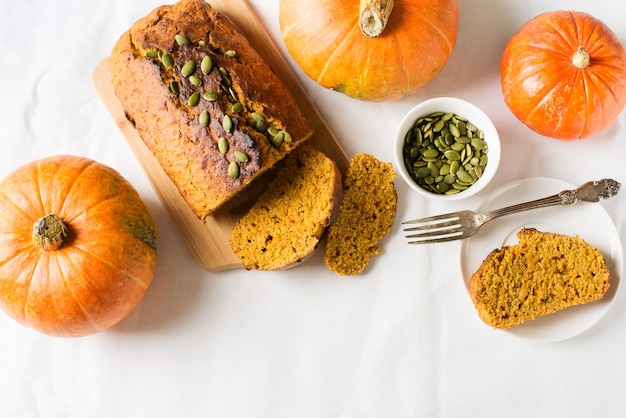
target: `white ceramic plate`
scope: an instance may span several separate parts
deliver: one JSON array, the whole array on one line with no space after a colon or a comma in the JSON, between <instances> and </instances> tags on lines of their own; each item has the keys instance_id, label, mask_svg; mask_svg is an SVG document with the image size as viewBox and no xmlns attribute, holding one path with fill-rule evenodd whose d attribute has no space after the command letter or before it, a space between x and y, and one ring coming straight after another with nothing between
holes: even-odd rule
<instances>
[{"instance_id":1,"label":"white ceramic plate","mask_svg":"<svg viewBox=\"0 0 626 418\"><path fill-rule=\"evenodd\" d=\"M547 342L561 341L576 336L593 326L610 308L619 285L623 254L620 237L612 220L600 203L579 202L571 206L542 208L503 217L484 225L479 233L473 237L462 241L460 257L462 273L466 287L472 275L491 251L502 246L518 243L516 232L525 227L532 227L542 231L573 235L577 235L598 248L604 256L611 274L611 285L605 296L599 301L566 309L500 332L528 339ZM562 181L546 178L529 178L504 185L492 193L476 210L481 211L490 210L535 199L546 197L567 189L574 189L578 187Z\"/></svg>"}]
</instances>

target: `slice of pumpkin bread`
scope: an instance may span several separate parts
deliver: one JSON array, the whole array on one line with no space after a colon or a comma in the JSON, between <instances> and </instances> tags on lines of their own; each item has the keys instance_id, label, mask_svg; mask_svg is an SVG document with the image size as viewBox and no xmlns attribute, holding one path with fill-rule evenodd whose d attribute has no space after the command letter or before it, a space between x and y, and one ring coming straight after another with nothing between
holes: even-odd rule
<instances>
[{"instance_id":1,"label":"slice of pumpkin bread","mask_svg":"<svg viewBox=\"0 0 626 418\"><path fill-rule=\"evenodd\" d=\"M603 256L600 251L579 237L539 231L533 228L524 228L517 233L519 243L492 251L472 276L468 285L468 289L479 316L485 323L496 328L506 329L571 306L597 301L603 297L610 285L610 274Z\"/></svg>"},{"instance_id":2,"label":"slice of pumpkin bread","mask_svg":"<svg viewBox=\"0 0 626 418\"><path fill-rule=\"evenodd\" d=\"M354 156L349 163L344 180L344 194L336 222L329 229L324 254L325 263L330 270L344 276L356 276L364 271L372 256L379 254L383 249L375 245L391 231L397 208L397 194L393 181L396 175L391 163L383 162L368 154L361 153Z\"/></svg>"},{"instance_id":3,"label":"slice of pumpkin bread","mask_svg":"<svg viewBox=\"0 0 626 418\"><path fill-rule=\"evenodd\" d=\"M292 266L301 261L314 252L323 236L326 229L336 216L342 193L342 181L341 174L333 160L318 150L308 145L303 145L295 150L286 158L284 166L279 169L275 178L253 206L236 224L233 228L230 240L231 247L246 269L273 270Z\"/></svg>"}]
</instances>

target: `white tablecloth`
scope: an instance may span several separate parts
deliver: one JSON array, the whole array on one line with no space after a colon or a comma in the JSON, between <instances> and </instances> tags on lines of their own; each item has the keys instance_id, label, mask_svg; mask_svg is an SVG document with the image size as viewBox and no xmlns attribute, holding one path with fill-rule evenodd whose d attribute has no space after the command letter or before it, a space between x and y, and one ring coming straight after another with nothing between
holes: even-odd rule
<instances>
[{"instance_id":1,"label":"white tablecloth","mask_svg":"<svg viewBox=\"0 0 626 418\"><path fill-rule=\"evenodd\" d=\"M439 77L415 95L393 103L363 103L324 89L311 81L288 59L300 81L349 155L367 151L384 161L393 161L392 139L396 124L412 106L429 97L451 95L470 100L488 112L501 134L503 150L501 166L493 183L481 194L459 203L428 202L411 192L398 176L399 207L392 233L382 241L383 251L359 278L345 278L328 272L319 253L296 269L277 272L242 271L208 272L199 267L157 197L148 178L93 88L91 77L94 67L107 56L120 34L161 0L33 1L0 2L0 52L1 178L22 163L54 154L66 153L90 157L115 168L137 188L154 216L160 239L156 277L139 306L123 321L107 331L85 338L67 339L49 337L21 326L0 312L0 417L344 417L618 417L626 408L626 310L623 289L619 289L607 314L591 329L565 341L548 343L519 338L489 328L477 318L459 270L459 242L419 247L407 246L401 232L401 220L464 208L474 208L499 185L528 177L550 177L576 184L607 177L626 183L626 117L623 112L613 126L590 140L567 143L538 136L518 122L506 108L499 89L499 58L508 39L524 22L544 10L573 9L589 12L604 21L626 42L626 3L619 1L461 0L459 38L451 59ZM278 0L250 0L251 5L283 53L287 55L278 27ZM626 240L626 197L622 196L600 203L612 218L622 240Z\"/></svg>"}]
</instances>

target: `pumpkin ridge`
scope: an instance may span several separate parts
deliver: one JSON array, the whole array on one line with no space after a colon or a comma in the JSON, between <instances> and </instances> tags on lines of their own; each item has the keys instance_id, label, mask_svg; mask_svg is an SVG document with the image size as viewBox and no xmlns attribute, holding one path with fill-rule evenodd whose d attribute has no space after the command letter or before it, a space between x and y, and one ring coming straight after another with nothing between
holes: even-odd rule
<instances>
[{"instance_id":1,"label":"pumpkin ridge","mask_svg":"<svg viewBox=\"0 0 626 418\"><path fill-rule=\"evenodd\" d=\"M97 324L97 323L85 308L80 304L75 292L74 293L74 288L66 277L59 261L59 257L61 257L63 253L54 253L54 259L56 260L56 264L59 270L60 276L62 277L65 289L71 294L73 300L79 308L80 310L95 330L99 331L102 329ZM72 262L72 257L65 257L70 263L76 267Z\"/></svg>"},{"instance_id":2,"label":"pumpkin ridge","mask_svg":"<svg viewBox=\"0 0 626 418\"><path fill-rule=\"evenodd\" d=\"M609 72L599 71L595 71L596 66L587 68L588 73L586 73L589 78L593 80L593 84L596 85L600 83L602 84L603 88L609 92L611 97L614 99L615 103L620 103L619 97L611 86L612 83L606 81L608 80L602 74L609 74ZM622 71L622 68L612 64L601 64L605 67L609 67L616 71ZM622 74L626 77L626 71Z\"/></svg>"},{"instance_id":3,"label":"pumpkin ridge","mask_svg":"<svg viewBox=\"0 0 626 418\"><path fill-rule=\"evenodd\" d=\"M545 103L549 103L553 94L561 90L564 82L568 84L565 80L570 77L571 73L567 72L564 72L562 77L553 83L553 87L546 91L546 92L539 95L540 100L534 104L532 108L525 117L533 117L534 112L540 112L542 115L544 112L543 108ZM560 120L557 126L560 126Z\"/></svg>"},{"instance_id":4,"label":"pumpkin ridge","mask_svg":"<svg viewBox=\"0 0 626 418\"><path fill-rule=\"evenodd\" d=\"M65 212L66 203L71 195L74 188L77 183L78 185L78 180L87 170L90 167L97 164L95 161L87 161L87 164L84 164L76 174L73 181L71 186L66 190L65 196L63 196L63 200L60 204L59 210L57 215L68 225L81 215L81 211L72 216L68 216L71 214Z\"/></svg>"},{"instance_id":5,"label":"pumpkin ridge","mask_svg":"<svg viewBox=\"0 0 626 418\"><path fill-rule=\"evenodd\" d=\"M32 218L32 214L21 207L2 191L0 191L0 198L6 202L10 203L13 208L17 211L18 211L26 217L31 218ZM0 232L4 232L5 231L0 231ZM12 231L7 231L10 232Z\"/></svg>"},{"instance_id":6,"label":"pumpkin ridge","mask_svg":"<svg viewBox=\"0 0 626 418\"><path fill-rule=\"evenodd\" d=\"M317 78L316 82L321 83L328 69L331 68L331 62L338 53L346 43L350 39L352 34L356 29L360 34L360 29L357 22L352 28L346 35L343 39L337 46L333 52L329 56L324 66L320 72ZM333 89L337 89L334 86Z\"/></svg>"},{"instance_id":7,"label":"pumpkin ridge","mask_svg":"<svg viewBox=\"0 0 626 418\"><path fill-rule=\"evenodd\" d=\"M401 55L403 59L402 60L402 65L404 72L406 76L406 91L410 91L411 79L411 73L408 68L407 63L406 65L407 61L408 55L405 55L403 50L401 49L400 48ZM397 32L394 36L396 43L396 44L400 45L400 40L397 34Z\"/></svg>"},{"instance_id":8,"label":"pumpkin ridge","mask_svg":"<svg viewBox=\"0 0 626 418\"><path fill-rule=\"evenodd\" d=\"M93 257L101 262L105 265L111 268L116 271L119 271L122 275L130 280L143 289L147 289L148 285L138 278L134 276L127 271L120 268L108 262L101 257L94 253L88 250L87 248L74 244L72 247L75 249L80 251Z\"/></svg>"},{"instance_id":9,"label":"pumpkin ridge","mask_svg":"<svg viewBox=\"0 0 626 418\"><path fill-rule=\"evenodd\" d=\"M416 12L413 16L417 15L417 18L421 20L431 27L435 32L439 34L440 38L444 40L448 48L449 55L451 54L454 48L454 43L450 42L450 40L440 28L435 25L430 20L423 18L424 14L421 12ZM451 15L452 13L448 10L443 10ZM423 7L422 9L428 9L427 7ZM433 9L435 8L430 8Z\"/></svg>"}]
</instances>

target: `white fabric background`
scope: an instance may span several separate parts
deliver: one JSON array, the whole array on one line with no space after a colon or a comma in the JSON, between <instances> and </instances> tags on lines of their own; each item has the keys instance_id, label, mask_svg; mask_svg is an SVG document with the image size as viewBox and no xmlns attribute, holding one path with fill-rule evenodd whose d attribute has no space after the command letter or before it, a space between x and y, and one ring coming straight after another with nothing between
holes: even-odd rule
<instances>
[{"instance_id":1,"label":"white fabric background","mask_svg":"<svg viewBox=\"0 0 626 418\"><path fill-rule=\"evenodd\" d=\"M276 272L206 272L197 265L156 196L144 172L94 90L91 79L93 68L106 57L120 34L161 0L56 1L0 1L0 112L1 128L0 177L27 161L61 153L84 155L114 167L138 189L154 216L160 239L156 277L142 302L126 319L106 332L79 339L52 338L23 327L0 313L0 416L5 417L338 417L610 417L620 415L626 407L626 311L623 288L618 291L612 308L590 331L560 343L535 343L491 330L478 319L459 274L459 242L418 248L407 246L400 232L400 220L459 209L472 208L498 186L525 177L546 176L577 184L609 176L626 183L626 117L623 112L613 126L590 140L568 143L539 137L519 123L505 107L499 88L499 57L508 39L524 22L542 11L561 9L585 10L604 21L626 43L626 3L620 1L460 0L461 21L456 49L441 75L415 95L393 103L361 103L313 84L288 58L301 82L349 155L367 151L382 160L393 161L392 139L396 124L413 105L431 96L452 95L472 101L491 115L503 141L502 162L495 180L483 194L462 202L446 204L426 201L414 194L398 177L399 208L393 231L382 243L385 249L359 278L343 278L327 271L319 253L295 270ZM277 45L286 54L278 28L278 0L248 0ZM603 204L625 240L626 200L622 194Z\"/></svg>"}]
</instances>

